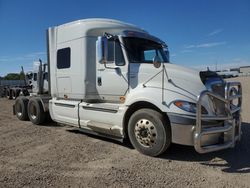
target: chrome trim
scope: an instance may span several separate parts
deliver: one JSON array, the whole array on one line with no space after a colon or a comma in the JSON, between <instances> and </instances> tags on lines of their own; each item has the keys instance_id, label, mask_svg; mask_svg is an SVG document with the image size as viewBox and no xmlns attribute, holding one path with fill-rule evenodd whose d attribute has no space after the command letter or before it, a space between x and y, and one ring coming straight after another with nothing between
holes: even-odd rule
<instances>
[{"instance_id":1,"label":"chrome trim","mask_svg":"<svg viewBox=\"0 0 250 188\"><path fill-rule=\"evenodd\" d=\"M82 106L83 109L88 110L98 111L110 113L116 113L119 111L115 109L102 108L98 107L86 106Z\"/></svg>"},{"instance_id":2,"label":"chrome trim","mask_svg":"<svg viewBox=\"0 0 250 188\"><path fill-rule=\"evenodd\" d=\"M77 106L75 105L62 103L59 103L55 102L54 104L57 106L67 107L71 108L75 108Z\"/></svg>"},{"instance_id":3,"label":"chrome trim","mask_svg":"<svg viewBox=\"0 0 250 188\"><path fill-rule=\"evenodd\" d=\"M194 139L193 134L194 136L195 125L189 124L186 125L182 124L172 123L171 121L171 127L172 143L174 143L183 145L194 146Z\"/></svg>"},{"instance_id":4,"label":"chrome trim","mask_svg":"<svg viewBox=\"0 0 250 188\"><path fill-rule=\"evenodd\" d=\"M50 50L49 39L50 41L49 34L49 29L47 29L46 32L46 38L47 52L47 57L48 71L49 75L48 73L48 81L49 79L48 84L48 93L51 94L51 84L50 80L51 78L50 73L51 75L50 70L51 69L50 66L51 66L50 63Z\"/></svg>"},{"instance_id":5,"label":"chrome trim","mask_svg":"<svg viewBox=\"0 0 250 188\"><path fill-rule=\"evenodd\" d=\"M235 142L240 140L241 134L241 116L240 111L241 113L242 97L242 88L240 82L227 82L224 87L225 93L224 98L216 94L206 90L201 92L197 99L197 103L196 124L194 138L194 144L195 150L199 153L206 153L220 150L235 146ZM206 96L210 96L221 101L225 103L225 110L226 115L212 116L202 116L201 111L201 107L202 99ZM202 137L206 135L218 134L219 133L226 133L223 136L224 143L213 144L204 146L202 144ZM202 125L202 120L224 120L224 126L216 127L204 128ZM230 96L230 89L233 87L237 87L237 94ZM238 99L237 107L232 109L231 104L230 104L234 99ZM236 128L238 128L238 132L236 132Z\"/></svg>"}]
</instances>

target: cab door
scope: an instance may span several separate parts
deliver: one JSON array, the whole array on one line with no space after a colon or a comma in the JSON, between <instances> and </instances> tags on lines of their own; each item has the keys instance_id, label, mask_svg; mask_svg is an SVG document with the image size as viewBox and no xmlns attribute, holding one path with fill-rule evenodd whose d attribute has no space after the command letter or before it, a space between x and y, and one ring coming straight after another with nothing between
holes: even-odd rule
<instances>
[{"instance_id":1,"label":"cab door","mask_svg":"<svg viewBox=\"0 0 250 188\"><path fill-rule=\"evenodd\" d=\"M104 63L99 63L98 60L96 61L97 65L97 82L96 84L98 93L102 101L103 100L109 102L116 102L114 103L120 102L121 97L126 95L126 93L128 89L128 83L127 72L128 68L125 62L123 51L119 42L118 38L114 39L109 39L108 42L108 50L107 61L104 65Z\"/></svg>"}]
</instances>

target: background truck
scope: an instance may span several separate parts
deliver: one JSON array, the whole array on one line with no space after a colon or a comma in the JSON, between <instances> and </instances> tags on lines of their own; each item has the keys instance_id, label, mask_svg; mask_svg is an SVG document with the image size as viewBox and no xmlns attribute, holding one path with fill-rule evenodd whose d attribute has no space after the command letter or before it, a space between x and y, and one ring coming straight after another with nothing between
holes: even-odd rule
<instances>
[{"instance_id":1,"label":"background truck","mask_svg":"<svg viewBox=\"0 0 250 188\"><path fill-rule=\"evenodd\" d=\"M0 97L5 97L9 99L13 99L10 91L12 87L13 88L23 88L27 87L25 85L25 81L23 80L0 80Z\"/></svg>"},{"instance_id":2,"label":"background truck","mask_svg":"<svg viewBox=\"0 0 250 188\"><path fill-rule=\"evenodd\" d=\"M226 82L214 72L208 71L196 71L170 63L167 45L161 40L151 35L146 31L136 26L115 20L105 19L84 19L47 29L48 53L48 93L44 93L43 87L39 86L38 92L34 96L17 98L14 106L14 112L20 120L28 119L35 124L45 123L46 117L51 116L52 120L56 122L74 126L85 132L115 139L121 141L128 138L134 147L141 153L152 156L160 155L173 143L193 146L197 152L204 153L234 147L235 143L240 140L241 132L241 84L236 82Z\"/></svg>"},{"instance_id":3,"label":"background truck","mask_svg":"<svg viewBox=\"0 0 250 188\"><path fill-rule=\"evenodd\" d=\"M30 73L24 74L24 72L23 67L20 68L22 69L21 73L23 73L23 79L17 80L0 80L0 89L1 97L5 97L9 99L16 99L20 94L23 95L29 95L29 91L31 91L31 87L29 83L30 83L31 79L31 77Z\"/></svg>"},{"instance_id":4,"label":"background truck","mask_svg":"<svg viewBox=\"0 0 250 188\"><path fill-rule=\"evenodd\" d=\"M48 94L48 64L46 63L42 63L42 61L40 60L38 61L33 62L33 70L31 74L31 79L29 84L31 85L32 89L30 93L32 95L36 95L40 92L42 91L43 94Z\"/></svg>"},{"instance_id":5,"label":"background truck","mask_svg":"<svg viewBox=\"0 0 250 188\"><path fill-rule=\"evenodd\" d=\"M41 60L33 62L33 71L28 71L25 75L25 76L23 80L2 80L0 81L1 91L1 95L6 97L9 99L16 99L19 95L22 96L36 95L38 93L39 87L43 87L43 93L48 93L48 67L46 63L43 64ZM22 72L24 72L23 69L22 67Z\"/></svg>"}]
</instances>

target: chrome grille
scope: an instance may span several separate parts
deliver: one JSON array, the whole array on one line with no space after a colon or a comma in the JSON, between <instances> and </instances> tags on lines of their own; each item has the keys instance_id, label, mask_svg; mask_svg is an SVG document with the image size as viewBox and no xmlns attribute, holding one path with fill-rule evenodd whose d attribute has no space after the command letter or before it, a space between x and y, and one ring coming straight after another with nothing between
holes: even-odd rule
<instances>
[{"instance_id":1,"label":"chrome grille","mask_svg":"<svg viewBox=\"0 0 250 188\"><path fill-rule=\"evenodd\" d=\"M210 100L210 101L212 104L214 112L217 115L225 115L226 113L225 103L222 101L212 96L209 96ZM225 83L223 82L214 82L216 83L212 83L210 87L211 89L210 91L217 95L222 96L220 97L224 97L225 95Z\"/></svg>"},{"instance_id":2,"label":"chrome grille","mask_svg":"<svg viewBox=\"0 0 250 188\"><path fill-rule=\"evenodd\" d=\"M202 91L198 97L197 106L197 116L194 139L194 144L196 151L200 153L205 153L225 149L230 147L234 147L236 141L239 141L241 136L241 116L240 111L241 113L242 95L242 90L240 82L227 82L224 86L224 91L225 95L221 96L211 91ZM212 96L214 101L216 99L224 103L225 115L204 116L201 114L201 103L202 99L207 96L211 98ZM205 136L211 136L217 133L222 133L223 138L224 142L220 143L208 145L202 145L202 138ZM204 129L202 123L205 120L218 120L224 122L224 126L218 127L211 127ZM235 105L234 103L235 100Z\"/></svg>"}]
</instances>

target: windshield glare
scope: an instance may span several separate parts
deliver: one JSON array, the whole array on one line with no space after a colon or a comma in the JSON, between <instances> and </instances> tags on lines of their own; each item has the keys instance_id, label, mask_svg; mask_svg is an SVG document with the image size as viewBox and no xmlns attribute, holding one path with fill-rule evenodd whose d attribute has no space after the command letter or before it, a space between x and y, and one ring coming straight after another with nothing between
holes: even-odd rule
<instances>
[{"instance_id":1,"label":"windshield glare","mask_svg":"<svg viewBox=\"0 0 250 188\"><path fill-rule=\"evenodd\" d=\"M161 62L168 62L168 59L165 52L164 51L162 45L154 41L142 38L130 37L125 37L124 40L130 64L131 63L153 63L153 60L155 56L158 56L160 58Z\"/></svg>"}]
</instances>

